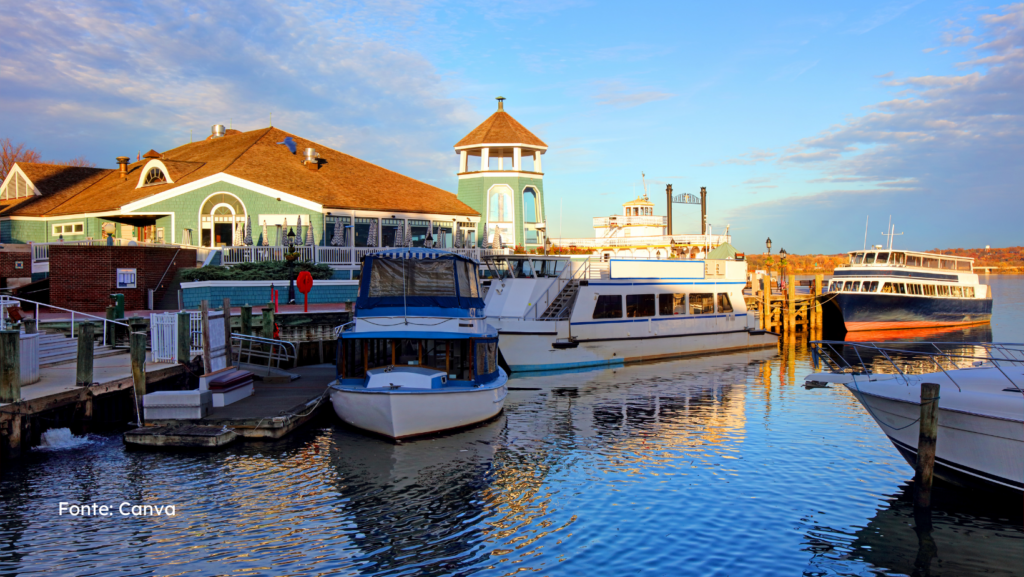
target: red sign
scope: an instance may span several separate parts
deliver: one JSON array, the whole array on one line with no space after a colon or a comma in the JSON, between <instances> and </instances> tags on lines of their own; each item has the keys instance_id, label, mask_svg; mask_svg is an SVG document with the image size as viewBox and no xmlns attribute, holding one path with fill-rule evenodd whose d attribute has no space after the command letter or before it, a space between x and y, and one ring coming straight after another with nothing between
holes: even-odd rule
<instances>
[{"instance_id":1,"label":"red sign","mask_svg":"<svg viewBox=\"0 0 1024 577\"><path fill-rule=\"evenodd\" d=\"M312 290L313 279L311 273L307 271L303 271L299 273L296 282L297 288L304 296L304 312L308 312L308 293Z\"/></svg>"}]
</instances>

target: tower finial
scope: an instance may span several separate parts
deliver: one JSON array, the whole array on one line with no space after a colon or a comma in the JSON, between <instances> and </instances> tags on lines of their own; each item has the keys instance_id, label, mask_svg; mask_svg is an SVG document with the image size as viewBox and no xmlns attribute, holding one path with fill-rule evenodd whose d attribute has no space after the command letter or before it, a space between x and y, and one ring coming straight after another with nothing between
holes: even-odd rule
<instances>
[{"instance_id":1,"label":"tower finial","mask_svg":"<svg viewBox=\"0 0 1024 577\"><path fill-rule=\"evenodd\" d=\"M506 98L502 96L500 96L495 98L498 102L498 111L503 111L503 101L507 99Z\"/></svg>"}]
</instances>

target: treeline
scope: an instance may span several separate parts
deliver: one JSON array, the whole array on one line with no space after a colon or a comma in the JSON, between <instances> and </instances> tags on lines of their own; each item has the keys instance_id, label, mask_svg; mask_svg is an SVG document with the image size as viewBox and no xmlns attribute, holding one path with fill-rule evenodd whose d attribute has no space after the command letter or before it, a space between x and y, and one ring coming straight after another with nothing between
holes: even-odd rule
<instances>
[{"instance_id":1,"label":"treeline","mask_svg":"<svg viewBox=\"0 0 1024 577\"><path fill-rule=\"evenodd\" d=\"M38 163L60 165L64 166L95 167L95 164L90 162L83 156L67 160L43 160L41 154L37 151L28 147L23 143L14 143L8 138L0 138L0 180L5 179L13 166L16 162L29 163Z\"/></svg>"},{"instance_id":2,"label":"treeline","mask_svg":"<svg viewBox=\"0 0 1024 577\"><path fill-rule=\"evenodd\" d=\"M1013 273L1024 273L1024 247L1016 246L1003 248L933 249L927 252L975 258L975 267L996 267L1000 270L992 272ZM847 263L849 259L848 254L825 255L821 254L799 255L787 254L784 260L785 265L791 274L813 274L818 273L829 274L837 267ZM749 270L778 270L783 261L779 254L767 255L759 254L757 255L748 255Z\"/></svg>"}]
</instances>

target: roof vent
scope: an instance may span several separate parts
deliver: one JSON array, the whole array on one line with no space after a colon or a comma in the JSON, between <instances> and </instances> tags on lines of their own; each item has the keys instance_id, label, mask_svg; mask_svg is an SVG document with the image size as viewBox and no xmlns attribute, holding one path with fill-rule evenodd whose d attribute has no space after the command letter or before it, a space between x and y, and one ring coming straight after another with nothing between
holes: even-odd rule
<instances>
[{"instance_id":1,"label":"roof vent","mask_svg":"<svg viewBox=\"0 0 1024 577\"><path fill-rule=\"evenodd\" d=\"M305 148L303 155L303 162L309 169L315 170L319 168L319 156L314 148Z\"/></svg>"},{"instance_id":2,"label":"roof vent","mask_svg":"<svg viewBox=\"0 0 1024 577\"><path fill-rule=\"evenodd\" d=\"M216 124L212 126L212 137L223 137L226 131L225 126L220 124Z\"/></svg>"}]
</instances>

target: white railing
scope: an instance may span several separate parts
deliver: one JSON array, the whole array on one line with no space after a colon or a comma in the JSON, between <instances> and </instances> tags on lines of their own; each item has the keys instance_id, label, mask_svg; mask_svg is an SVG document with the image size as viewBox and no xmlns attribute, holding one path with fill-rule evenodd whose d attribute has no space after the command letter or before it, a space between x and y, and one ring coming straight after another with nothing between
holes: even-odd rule
<instances>
[{"instance_id":1,"label":"white railing","mask_svg":"<svg viewBox=\"0 0 1024 577\"><path fill-rule=\"evenodd\" d=\"M6 330L6 308L13 305L23 308L25 303L34 305L34 314L33 318L36 322L38 327L40 320L40 307L71 313L71 333L75 335L75 322L103 321L103 342L107 342L107 324L117 325L128 328L128 324L121 322L74 310L9 295L1 295L0 301L0 330ZM113 330L114 326L109 327Z\"/></svg>"},{"instance_id":2,"label":"white railing","mask_svg":"<svg viewBox=\"0 0 1024 577\"><path fill-rule=\"evenodd\" d=\"M731 241L731 235L665 235L661 236L647 236L600 238L565 238L559 239L551 238L551 245L556 246L599 249L600 248L650 246L667 246L671 244L682 245L693 245L702 246L706 244L717 245Z\"/></svg>"},{"instance_id":3,"label":"white railing","mask_svg":"<svg viewBox=\"0 0 1024 577\"><path fill-rule=\"evenodd\" d=\"M309 261L321 264L349 266L357 265L364 256L375 254L383 251L390 250L395 247L347 247L325 246L298 246L294 249L300 254L299 261ZM245 262L282 261L288 247L279 246L271 247L255 246L251 247L222 247L222 264L227 265L239 264ZM484 256L499 254L511 254L511 249L466 248L462 249L446 248L445 250L478 260Z\"/></svg>"},{"instance_id":4,"label":"white railing","mask_svg":"<svg viewBox=\"0 0 1024 577\"><path fill-rule=\"evenodd\" d=\"M36 243L31 243L32 249L32 262L44 262L49 260L49 253L50 247L57 246L109 246L106 240L89 239L87 240L79 240L58 242ZM114 238L111 246L117 246L122 247L127 246L150 247L177 248L187 248L198 249L198 247L179 244L157 243L142 242L131 239Z\"/></svg>"},{"instance_id":5,"label":"white railing","mask_svg":"<svg viewBox=\"0 0 1024 577\"><path fill-rule=\"evenodd\" d=\"M641 216L625 216L597 217L593 218L593 228L600 228L608 227L610 223L620 227L625 226L667 226L667 216L646 215Z\"/></svg>"}]
</instances>

